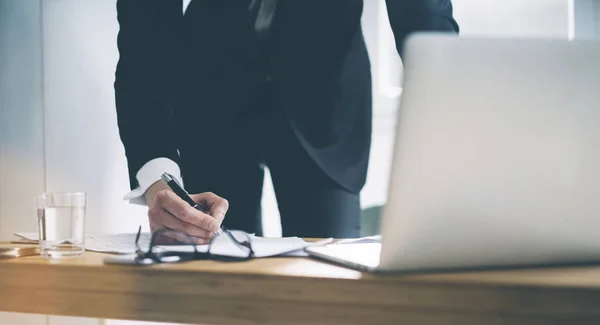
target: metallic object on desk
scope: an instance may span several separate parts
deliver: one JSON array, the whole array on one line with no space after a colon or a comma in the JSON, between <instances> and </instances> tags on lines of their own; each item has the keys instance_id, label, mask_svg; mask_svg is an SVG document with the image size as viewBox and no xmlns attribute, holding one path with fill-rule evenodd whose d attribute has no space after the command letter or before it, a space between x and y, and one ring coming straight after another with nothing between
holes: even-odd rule
<instances>
[{"instance_id":1,"label":"metallic object on desk","mask_svg":"<svg viewBox=\"0 0 600 325\"><path fill-rule=\"evenodd\" d=\"M37 247L0 247L0 259L15 258L19 257L39 255L40 253L39 247L35 246Z\"/></svg>"}]
</instances>

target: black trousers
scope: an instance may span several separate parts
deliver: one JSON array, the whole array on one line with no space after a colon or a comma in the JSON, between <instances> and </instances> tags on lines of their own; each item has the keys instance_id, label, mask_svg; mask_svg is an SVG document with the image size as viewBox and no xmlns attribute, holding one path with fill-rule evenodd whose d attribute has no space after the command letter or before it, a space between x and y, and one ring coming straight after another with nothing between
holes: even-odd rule
<instances>
[{"instance_id":1,"label":"black trousers","mask_svg":"<svg viewBox=\"0 0 600 325\"><path fill-rule=\"evenodd\" d=\"M242 113L229 119L226 127L212 131L213 134L203 147L204 156L199 159L186 159L186 153L181 151L182 161L182 168L186 189L192 193L213 192L227 199L230 206L223 225L229 229L237 229L262 235L261 216L261 202L265 165L269 168L280 212L283 236L294 236L319 238L328 237L346 238L359 236L361 213L359 193L353 193L343 188L325 174L309 155L296 137L282 107L278 106L273 92L268 84L258 94L250 107Z\"/></svg>"}]
</instances>

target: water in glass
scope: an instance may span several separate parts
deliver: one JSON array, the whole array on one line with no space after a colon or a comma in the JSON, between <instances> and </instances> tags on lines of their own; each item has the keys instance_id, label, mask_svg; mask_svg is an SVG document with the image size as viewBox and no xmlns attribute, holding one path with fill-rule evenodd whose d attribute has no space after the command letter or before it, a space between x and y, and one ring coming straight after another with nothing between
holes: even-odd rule
<instances>
[{"instance_id":1,"label":"water in glass","mask_svg":"<svg viewBox=\"0 0 600 325\"><path fill-rule=\"evenodd\" d=\"M84 253L85 235L85 207L77 204L58 204L53 206L51 201L47 206L38 206L38 224L40 244L40 251L42 256L50 258L60 258L78 256Z\"/></svg>"}]
</instances>

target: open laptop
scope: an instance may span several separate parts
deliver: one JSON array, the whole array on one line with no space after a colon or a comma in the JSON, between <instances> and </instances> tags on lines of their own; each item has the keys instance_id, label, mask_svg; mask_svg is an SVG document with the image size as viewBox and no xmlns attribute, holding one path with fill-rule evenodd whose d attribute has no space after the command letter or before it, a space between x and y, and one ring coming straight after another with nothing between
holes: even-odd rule
<instances>
[{"instance_id":1,"label":"open laptop","mask_svg":"<svg viewBox=\"0 0 600 325\"><path fill-rule=\"evenodd\" d=\"M600 261L600 42L587 41L460 38L451 35L415 34L406 43L404 85L398 117L397 132L388 197L381 224L381 243L335 244L307 249L309 255L365 271L404 272L589 263Z\"/></svg>"}]
</instances>

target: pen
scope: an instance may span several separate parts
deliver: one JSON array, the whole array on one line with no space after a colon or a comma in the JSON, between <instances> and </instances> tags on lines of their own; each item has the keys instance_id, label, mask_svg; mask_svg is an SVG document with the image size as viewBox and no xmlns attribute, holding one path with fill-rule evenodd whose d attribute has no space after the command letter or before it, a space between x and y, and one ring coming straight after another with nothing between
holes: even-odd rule
<instances>
[{"instance_id":1,"label":"pen","mask_svg":"<svg viewBox=\"0 0 600 325\"><path fill-rule=\"evenodd\" d=\"M205 212L203 208L198 204L189 196L188 192L184 190L180 184L178 183L176 179L166 172L161 175L161 177L173 191L179 197L185 201L194 208L200 211ZM221 235L221 230L216 231L212 233L215 235Z\"/></svg>"}]
</instances>

